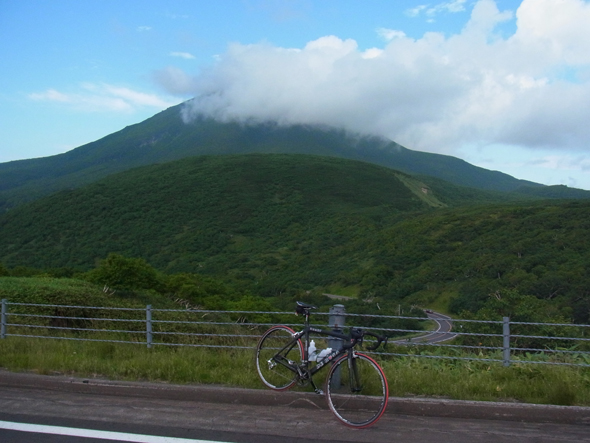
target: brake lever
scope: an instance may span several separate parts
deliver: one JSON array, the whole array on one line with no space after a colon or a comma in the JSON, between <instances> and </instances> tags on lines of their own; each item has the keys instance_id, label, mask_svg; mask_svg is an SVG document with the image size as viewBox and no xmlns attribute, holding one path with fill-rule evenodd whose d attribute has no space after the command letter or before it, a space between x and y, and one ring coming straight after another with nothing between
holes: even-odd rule
<instances>
[{"instance_id":1,"label":"brake lever","mask_svg":"<svg viewBox=\"0 0 590 443\"><path fill-rule=\"evenodd\" d=\"M373 346L369 347L367 347L367 350L371 350L369 351L376 350L383 342L384 346L384 350L387 343L388 338L384 336L378 336L374 334L370 334L372 335L377 339L377 343Z\"/></svg>"}]
</instances>

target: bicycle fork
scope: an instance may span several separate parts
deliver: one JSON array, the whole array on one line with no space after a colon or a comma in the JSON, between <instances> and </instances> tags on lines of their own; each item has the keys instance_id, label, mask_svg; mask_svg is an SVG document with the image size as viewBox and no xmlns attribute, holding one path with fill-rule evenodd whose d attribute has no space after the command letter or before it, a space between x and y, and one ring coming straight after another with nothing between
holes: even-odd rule
<instances>
[{"instance_id":1,"label":"bicycle fork","mask_svg":"<svg viewBox=\"0 0 590 443\"><path fill-rule=\"evenodd\" d=\"M354 353L352 352L348 355L349 377L349 381L350 389L352 393L358 393L362 391L361 381L358 370L358 366L354 357Z\"/></svg>"}]
</instances>

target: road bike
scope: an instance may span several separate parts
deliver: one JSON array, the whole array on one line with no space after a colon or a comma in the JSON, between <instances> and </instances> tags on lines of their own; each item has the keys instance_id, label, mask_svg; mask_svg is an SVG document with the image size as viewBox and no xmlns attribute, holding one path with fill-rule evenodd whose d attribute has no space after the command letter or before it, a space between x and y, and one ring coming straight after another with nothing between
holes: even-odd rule
<instances>
[{"instance_id":1,"label":"road bike","mask_svg":"<svg viewBox=\"0 0 590 443\"><path fill-rule=\"evenodd\" d=\"M387 406L388 398L388 384L384 372L375 360L369 356L354 349L358 345L362 345L365 337L370 336L377 340L375 344L365 349L374 351L382 344L387 344L387 338L356 328L350 328L349 334L313 327L309 325L310 311L317 308L306 303L296 302L296 313L305 317L304 327L299 333L287 326L281 325L273 326L260 337L256 350L256 368L263 383L269 388L280 391L289 389L296 385L303 386L311 385L317 394L325 393L329 408L343 424L356 428L365 428L375 423L383 414ZM315 362L310 352L310 337L329 337L340 340L341 345L335 349L326 349ZM329 367L323 392L313 381L313 376L324 367Z\"/></svg>"}]
</instances>

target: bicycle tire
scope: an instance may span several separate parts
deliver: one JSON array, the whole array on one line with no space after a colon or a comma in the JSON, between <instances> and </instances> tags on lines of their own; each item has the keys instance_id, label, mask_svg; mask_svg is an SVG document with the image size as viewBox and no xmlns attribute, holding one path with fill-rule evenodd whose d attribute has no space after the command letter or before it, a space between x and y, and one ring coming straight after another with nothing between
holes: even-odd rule
<instances>
[{"instance_id":1,"label":"bicycle tire","mask_svg":"<svg viewBox=\"0 0 590 443\"><path fill-rule=\"evenodd\" d=\"M297 373L277 362L274 358L278 353L285 359L299 363L302 359L303 353L303 345L301 340L292 341L295 333L292 329L286 326L274 326L263 334L258 343L256 351L256 366L259 377L266 386L274 390L280 391L289 389L294 386L297 381Z\"/></svg>"},{"instance_id":2,"label":"bicycle tire","mask_svg":"<svg viewBox=\"0 0 590 443\"><path fill-rule=\"evenodd\" d=\"M389 394L387 380L380 366L369 356L359 353L355 353L349 363L349 358L346 354L334 362L327 376L325 391L329 407L339 420L350 427L359 428L365 428L375 423L383 414L387 406Z\"/></svg>"}]
</instances>

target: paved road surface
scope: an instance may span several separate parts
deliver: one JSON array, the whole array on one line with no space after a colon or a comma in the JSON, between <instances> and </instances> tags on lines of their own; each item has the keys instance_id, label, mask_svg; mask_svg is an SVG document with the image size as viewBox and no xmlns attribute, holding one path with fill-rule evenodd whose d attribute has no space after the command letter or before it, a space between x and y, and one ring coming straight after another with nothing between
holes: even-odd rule
<instances>
[{"instance_id":1,"label":"paved road surface","mask_svg":"<svg viewBox=\"0 0 590 443\"><path fill-rule=\"evenodd\" d=\"M457 335L452 332L452 322L451 317L438 313L430 311L432 312L427 312L428 317L433 320L437 323L437 329L421 337L417 337L415 341L425 342L432 343L437 343L453 339Z\"/></svg>"},{"instance_id":2,"label":"paved road surface","mask_svg":"<svg viewBox=\"0 0 590 443\"><path fill-rule=\"evenodd\" d=\"M366 430L352 430L337 422L325 405L322 396L297 392L277 393L266 391L158 384L114 382L11 374L0 371L0 421L15 423L30 423L136 434L239 443L291 442L304 443L320 441L337 442L409 442L418 443L515 442L522 443L545 442L590 442L590 408L528 406L433 400L392 399L387 412L376 425ZM62 443L105 441L101 440L25 433L3 429L0 424L0 442L5 443L21 442Z\"/></svg>"},{"instance_id":3,"label":"paved road surface","mask_svg":"<svg viewBox=\"0 0 590 443\"><path fill-rule=\"evenodd\" d=\"M432 331L412 338L397 340L394 343L404 345L415 343L420 343L424 344L431 343L431 344L438 343L450 340L456 337L456 334L452 332L452 322L451 317L431 311L427 311L426 314L429 319L433 320L436 324L436 328Z\"/></svg>"}]
</instances>

